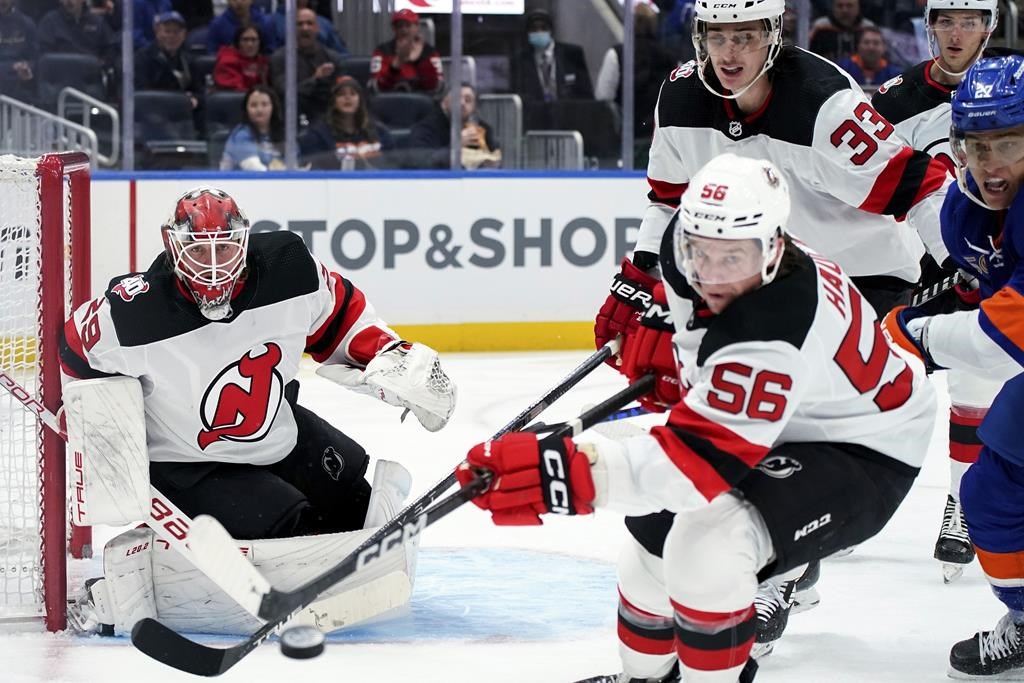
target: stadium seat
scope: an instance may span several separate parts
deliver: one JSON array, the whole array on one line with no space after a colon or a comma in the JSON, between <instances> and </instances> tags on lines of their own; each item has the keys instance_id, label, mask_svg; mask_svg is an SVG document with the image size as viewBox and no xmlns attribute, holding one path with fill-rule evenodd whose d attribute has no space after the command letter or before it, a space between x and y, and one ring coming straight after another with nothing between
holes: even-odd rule
<instances>
[{"instance_id":1,"label":"stadium seat","mask_svg":"<svg viewBox=\"0 0 1024 683\"><path fill-rule=\"evenodd\" d=\"M205 168L207 163L207 142L197 140L191 100L187 94L177 91L144 90L135 92L135 108L134 117L136 145L141 153L141 168Z\"/></svg>"},{"instance_id":2,"label":"stadium seat","mask_svg":"<svg viewBox=\"0 0 1024 683\"><path fill-rule=\"evenodd\" d=\"M370 67L371 57L367 56L362 56L350 55L344 57L342 61L342 72L353 77L362 87L367 87L370 77Z\"/></svg>"},{"instance_id":3,"label":"stadium seat","mask_svg":"<svg viewBox=\"0 0 1024 683\"><path fill-rule=\"evenodd\" d=\"M221 131L229 131L242 120L242 104L245 98L245 92L237 91L215 91L206 96L205 105L206 135L208 140L212 140L215 134Z\"/></svg>"},{"instance_id":4,"label":"stadium seat","mask_svg":"<svg viewBox=\"0 0 1024 683\"><path fill-rule=\"evenodd\" d=\"M418 93L398 92L379 93L369 100L369 106L372 113L382 124L389 128L410 128L417 122L428 115L435 105L433 100L430 96Z\"/></svg>"},{"instance_id":5,"label":"stadium seat","mask_svg":"<svg viewBox=\"0 0 1024 683\"><path fill-rule=\"evenodd\" d=\"M200 84L201 90L207 90L213 86L213 70L216 63L216 55L203 54L194 56L193 63L194 68L193 79L193 84Z\"/></svg>"},{"instance_id":6,"label":"stadium seat","mask_svg":"<svg viewBox=\"0 0 1024 683\"><path fill-rule=\"evenodd\" d=\"M208 30L208 26L198 26L187 33L185 44L185 49L189 51L193 56L207 55L207 48L206 41Z\"/></svg>"},{"instance_id":7,"label":"stadium seat","mask_svg":"<svg viewBox=\"0 0 1024 683\"><path fill-rule=\"evenodd\" d=\"M54 110L60 91L66 87L74 87L97 99L106 100L106 87L104 82L102 65L99 59L92 55L73 53L52 53L41 55L37 61L35 70L39 85L39 100L43 107L49 110Z\"/></svg>"}]
</instances>

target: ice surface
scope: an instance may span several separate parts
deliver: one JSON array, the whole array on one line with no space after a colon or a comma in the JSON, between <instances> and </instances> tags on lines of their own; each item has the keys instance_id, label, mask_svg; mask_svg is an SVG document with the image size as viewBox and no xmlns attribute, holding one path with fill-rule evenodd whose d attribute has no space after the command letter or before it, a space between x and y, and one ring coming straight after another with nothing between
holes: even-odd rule
<instances>
[{"instance_id":1,"label":"ice surface","mask_svg":"<svg viewBox=\"0 0 1024 683\"><path fill-rule=\"evenodd\" d=\"M364 681L443 683L490 681L569 682L585 676L618 670L615 630L616 599L614 562L623 533L620 516L603 512L591 517L547 520L542 528L497 528L477 508L467 505L425 532L411 615L389 626L367 627L331 637L324 655L309 662L285 659L275 643L267 643L219 679L223 681L285 683ZM939 418L928 461L909 496L885 530L845 558L824 562L819 588L823 601L817 609L793 617L782 641L762 664L757 683L892 682L943 681L951 644L995 623L1003 612L975 563L955 585L943 586L939 564L931 556L948 486L945 386L939 378ZM580 362L587 352L443 355L443 363L459 388L459 402L449 427L433 435L421 429L412 417L399 426L399 411L364 396L353 395L303 369L300 400L362 443L373 456L399 460L412 471L414 497L446 475L472 444L488 437ZM33 633L0 635L0 681L72 683L199 680L154 662L133 649L128 640ZM624 386L624 379L603 367L543 414L546 422L569 418ZM100 573L98 560L73 562L69 570L76 581Z\"/></svg>"}]
</instances>

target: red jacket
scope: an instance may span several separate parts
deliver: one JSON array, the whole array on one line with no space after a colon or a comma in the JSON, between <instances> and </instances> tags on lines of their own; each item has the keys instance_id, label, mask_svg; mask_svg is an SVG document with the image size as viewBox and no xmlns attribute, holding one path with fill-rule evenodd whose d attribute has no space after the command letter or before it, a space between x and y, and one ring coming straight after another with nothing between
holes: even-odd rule
<instances>
[{"instance_id":1,"label":"red jacket","mask_svg":"<svg viewBox=\"0 0 1024 683\"><path fill-rule=\"evenodd\" d=\"M372 54L371 67L371 81L377 91L408 90L416 92L435 93L440 89L443 78L443 74L439 52L431 44L425 44L418 60L394 69L393 64L396 54L396 39L378 45Z\"/></svg>"},{"instance_id":2,"label":"red jacket","mask_svg":"<svg viewBox=\"0 0 1024 683\"><path fill-rule=\"evenodd\" d=\"M251 58L244 57L235 47L228 45L220 48L218 52L213 72L214 84L219 89L226 90L247 91L251 86L268 83L269 61L267 57L261 54Z\"/></svg>"}]
</instances>

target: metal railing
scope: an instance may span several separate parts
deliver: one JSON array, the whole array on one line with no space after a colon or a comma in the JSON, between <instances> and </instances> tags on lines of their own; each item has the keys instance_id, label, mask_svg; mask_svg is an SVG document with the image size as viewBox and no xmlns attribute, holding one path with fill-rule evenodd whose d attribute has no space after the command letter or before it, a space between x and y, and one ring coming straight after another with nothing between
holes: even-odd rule
<instances>
[{"instance_id":1,"label":"metal railing","mask_svg":"<svg viewBox=\"0 0 1024 683\"><path fill-rule=\"evenodd\" d=\"M81 109L81 124L93 131L92 118L93 114L105 114L109 119L111 128L110 135L110 152L108 156L98 152L94 157L102 166L113 167L118 163L120 152L120 117L116 108L93 97L73 87L65 87L58 96L57 109L57 115L61 118L71 121L72 110L78 107L68 105L79 105Z\"/></svg>"},{"instance_id":2,"label":"metal railing","mask_svg":"<svg viewBox=\"0 0 1024 683\"><path fill-rule=\"evenodd\" d=\"M1003 22L1004 28L1004 34L1007 48L1016 49L1018 37L1018 23L1019 11L1017 4L1014 0L1007 0L1001 3L1005 11L1006 20Z\"/></svg>"},{"instance_id":3,"label":"metal railing","mask_svg":"<svg viewBox=\"0 0 1024 683\"><path fill-rule=\"evenodd\" d=\"M40 156L46 153L81 150L88 153L94 158L98 158L98 141L95 133L87 127L67 120L4 95L0 95L0 152L31 157Z\"/></svg>"}]
</instances>

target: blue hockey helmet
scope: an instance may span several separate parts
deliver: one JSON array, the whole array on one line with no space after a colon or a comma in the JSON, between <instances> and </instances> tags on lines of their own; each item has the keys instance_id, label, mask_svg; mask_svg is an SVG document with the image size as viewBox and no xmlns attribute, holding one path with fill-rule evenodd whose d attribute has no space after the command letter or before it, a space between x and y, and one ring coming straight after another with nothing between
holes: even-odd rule
<instances>
[{"instance_id":1,"label":"blue hockey helmet","mask_svg":"<svg viewBox=\"0 0 1024 683\"><path fill-rule=\"evenodd\" d=\"M958 186L970 199L987 208L991 208L970 189L967 180L970 166L974 166L976 170L982 165L1012 165L1024 160L1024 135L1007 135L995 140L986 140L985 136L971 135L1010 130L1024 126L1024 57L1016 55L980 60L970 67L952 98L950 143L955 163Z\"/></svg>"}]
</instances>

